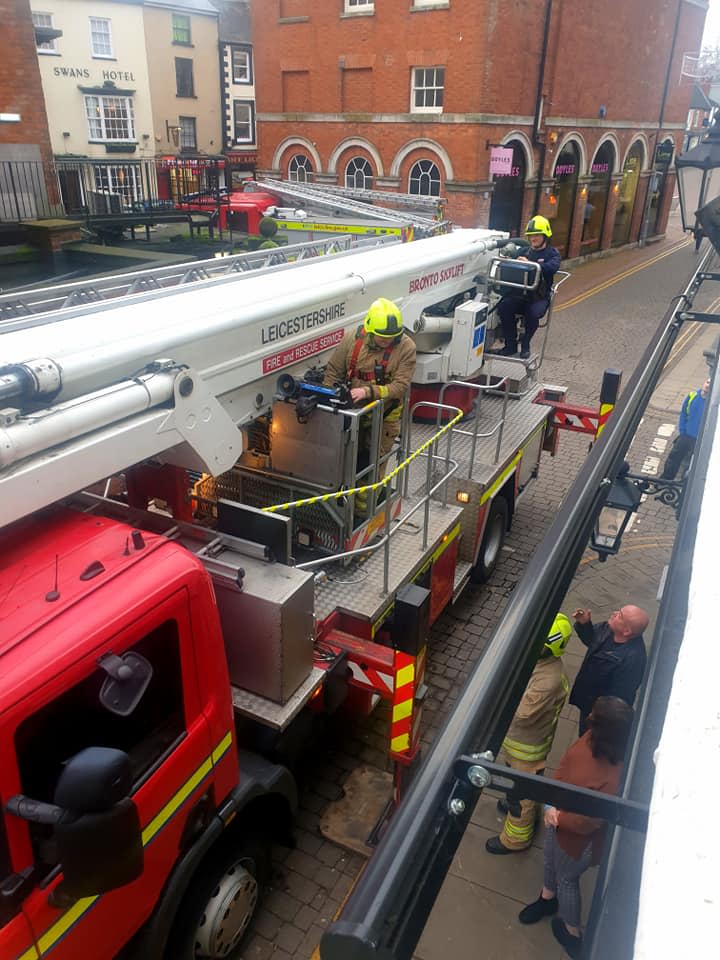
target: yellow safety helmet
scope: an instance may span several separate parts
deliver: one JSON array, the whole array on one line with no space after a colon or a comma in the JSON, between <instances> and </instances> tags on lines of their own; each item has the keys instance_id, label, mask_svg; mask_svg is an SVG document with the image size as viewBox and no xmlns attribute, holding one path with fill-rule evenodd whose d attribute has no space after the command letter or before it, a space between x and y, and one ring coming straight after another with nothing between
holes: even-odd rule
<instances>
[{"instance_id":1,"label":"yellow safety helmet","mask_svg":"<svg viewBox=\"0 0 720 960\"><path fill-rule=\"evenodd\" d=\"M552 235L552 231L550 223L544 216L536 215L531 218L527 224L525 232L526 236L533 235L543 235L549 239Z\"/></svg>"},{"instance_id":2,"label":"yellow safety helmet","mask_svg":"<svg viewBox=\"0 0 720 960\"><path fill-rule=\"evenodd\" d=\"M365 330L368 334L373 334L383 337L393 337L398 335L402 332L403 324L401 311L394 302L386 298L378 298L371 305L365 318L364 324Z\"/></svg>"},{"instance_id":3,"label":"yellow safety helmet","mask_svg":"<svg viewBox=\"0 0 720 960\"><path fill-rule=\"evenodd\" d=\"M558 657L562 656L572 634L572 625L568 617L562 613L558 613L554 620L543 648L549 651L553 656Z\"/></svg>"}]
</instances>

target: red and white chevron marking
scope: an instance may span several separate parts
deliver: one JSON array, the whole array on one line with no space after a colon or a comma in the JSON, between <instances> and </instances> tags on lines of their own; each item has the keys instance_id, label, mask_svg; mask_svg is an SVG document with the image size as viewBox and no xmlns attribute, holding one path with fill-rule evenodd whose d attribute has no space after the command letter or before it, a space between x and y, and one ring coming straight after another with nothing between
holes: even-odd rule
<instances>
[{"instance_id":1,"label":"red and white chevron marking","mask_svg":"<svg viewBox=\"0 0 720 960\"><path fill-rule=\"evenodd\" d=\"M365 687L378 692L382 695L386 696L393 693L394 685L393 675L383 673L371 667L367 667L361 668L359 664L353 661L349 661L348 664L351 670L353 682L357 685Z\"/></svg>"},{"instance_id":2,"label":"red and white chevron marking","mask_svg":"<svg viewBox=\"0 0 720 960\"><path fill-rule=\"evenodd\" d=\"M563 429L573 430L580 432L595 433L598 427L598 415L593 416L582 414L575 412L570 412L555 410L553 417L553 425Z\"/></svg>"}]
</instances>

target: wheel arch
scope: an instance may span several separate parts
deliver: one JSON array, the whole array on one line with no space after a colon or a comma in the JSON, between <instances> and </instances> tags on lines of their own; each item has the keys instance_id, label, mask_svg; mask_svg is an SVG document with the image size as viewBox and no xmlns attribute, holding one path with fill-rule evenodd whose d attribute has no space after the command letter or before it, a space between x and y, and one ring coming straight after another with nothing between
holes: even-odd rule
<instances>
[{"instance_id":1,"label":"wheel arch","mask_svg":"<svg viewBox=\"0 0 720 960\"><path fill-rule=\"evenodd\" d=\"M287 845L292 845L292 823L297 807L297 788L293 777L287 769L248 751L240 750L241 782L217 809L203 830L193 838L191 843L176 862L167 880L153 913L141 932L121 954L118 960L156 960L164 954L175 917L191 882L203 865L214 855L221 844L233 843L251 829L263 830L271 838ZM207 800L208 793L197 799L188 817L188 823Z\"/></svg>"}]
</instances>

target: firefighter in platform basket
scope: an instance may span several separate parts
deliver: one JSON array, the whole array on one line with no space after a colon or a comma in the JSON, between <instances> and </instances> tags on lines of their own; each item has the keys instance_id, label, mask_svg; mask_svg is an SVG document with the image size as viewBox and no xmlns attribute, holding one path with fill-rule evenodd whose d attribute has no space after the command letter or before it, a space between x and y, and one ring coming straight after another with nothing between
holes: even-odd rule
<instances>
[{"instance_id":1,"label":"firefighter in platform basket","mask_svg":"<svg viewBox=\"0 0 720 960\"><path fill-rule=\"evenodd\" d=\"M498 313L501 320L505 344L500 354L506 356L516 356L518 347L518 315L524 318L524 331L520 345L522 359L528 359L530 355L530 341L537 330L541 319L546 313L550 305L553 279L561 264L560 252L548 243L552 235L551 225L545 217L536 215L527 224L525 233L530 245L526 252L517 259L539 264L541 272L539 287L524 297L511 295L503 297L498 305Z\"/></svg>"},{"instance_id":2,"label":"firefighter in platform basket","mask_svg":"<svg viewBox=\"0 0 720 960\"><path fill-rule=\"evenodd\" d=\"M380 440L379 456L381 460L388 454L399 435L404 400L414 373L416 361L416 350L414 340L403 331L402 314L397 305L389 299L379 298L372 303L363 323L353 332L347 333L332 355L325 373L324 384L331 387L341 382L349 381L352 400L357 405L364 405L374 400L382 400L384 408L382 432ZM365 494L357 493L355 501L356 510L361 513L366 510L367 499ZM379 478L385 475L387 460L380 467ZM369 427L365 427L365 444L366 448L370 437Z\"/></svg>"}]
</instances>

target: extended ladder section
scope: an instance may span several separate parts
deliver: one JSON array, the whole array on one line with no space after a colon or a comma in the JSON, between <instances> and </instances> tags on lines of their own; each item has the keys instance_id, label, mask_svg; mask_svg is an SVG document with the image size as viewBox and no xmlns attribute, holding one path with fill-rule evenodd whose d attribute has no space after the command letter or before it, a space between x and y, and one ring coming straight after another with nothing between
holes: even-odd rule
<instances>
[{"instance_id":1,"label":"extended ladder section","mask_svg":"<svg viewBox=\"0 0 720 960\"><path fill-rule=\"evenodd\" d=\"M317 257L349 253L399 241L393 237L354 238L343 234L330 238L234 255L131 272L115 274L61 284L20 289L0 295L0 332L6 332L17 327L9 321L42 315L72 307L91 306L139 294L171 289L221 277L232 278L247 273L257 276L290 266L298 265Z\"/></svg>"},{"instance_id":2,"label":"extended ladder section","mask_svg":"<svg viewBox=\"0 0 720 960\"><path fill-rule=\"evenodd\" d=\"M431 217L403 212L341 195L334 195L324 189L307 184L288 183L284 181L265 180L256 182L259 188L277 195L282 199L294 205L298 203L319 209L330 214L339 212L367 219L390 221L396 224L410 226L430 234L441 232L447 230L447 222L435 220ZM385 199L393 198L391 194L386 194ZM383 196L379 192L375 192L375 196Z\"/></svg>"},{"instance_id":3,"label":"extended ladder section","mask_svg":"<svg viewBox=\"0 0 720 960\"><path fill-rule=\"evenodd\" d=\"M368 189L354 188L323 184L305 183L302 188L311 190L317 193L323 193L347 198L366 203L373 203L378 200L384 206L409 208L413 210L423 212L433 219L438 212L447 201L443 198Z\"/></svg>"}]
</instances>

